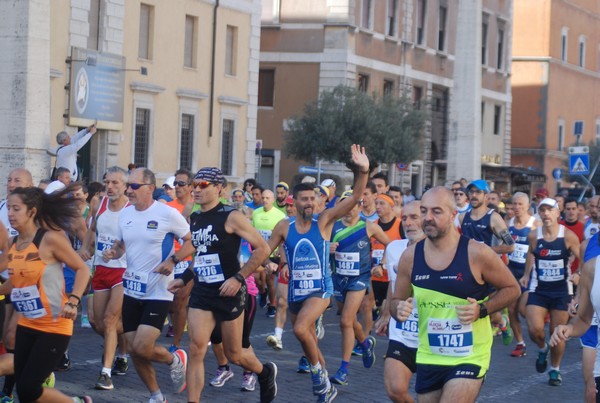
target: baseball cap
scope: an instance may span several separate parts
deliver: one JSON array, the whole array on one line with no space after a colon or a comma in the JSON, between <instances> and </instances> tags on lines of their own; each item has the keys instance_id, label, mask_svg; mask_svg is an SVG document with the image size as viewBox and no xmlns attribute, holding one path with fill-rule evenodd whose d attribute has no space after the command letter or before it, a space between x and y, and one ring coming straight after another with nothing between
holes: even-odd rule
<instances>
[{"instance_id":1,"label":"baseball cap","mask_svg":"<svg viewBox=\"0 0 600 403\"><path fill-rule=\"evenodd\" d=\"M293 196L288 196L285 200L285 205L293 205L294 203L294 201Z\"/></svg>"},{"instance_id":2,"label":"baseball cap","mask_svg":"<svg viewBox=\"0 0 600 403\"><path fill-rule=\"evenodd\" d=\"M352 196L353 193L352 190L348 190L343 192L339 199L340 201L348 197Z\"/></svg>"},{"instance_id":3,"label":"baseball cap","mask_svg":"<svg viewBox=\"0 0 600 403\"><path fill-rule=\"evenodd\" d=\"M329 192L327 188L321 185L319 185L315 187L315 191L316 190L320 191L321 194L326 197L329 197Z\"/></svg>"},{"instance_id":4,"label":"baseball cap","mask_svg":"<svg viewBox=\"0 0 600 403\"><path fill-rule=\"evenodd\" d=\"M490 193L490 189L486 181L482 179L477 179L479 180L475 180L468 185L467 187L467 191L469 191L471 187L474 187L486 193Z\"/></svg>"},{"instance_id":5,"label":"baseball cap","mask_svg":"<svg viewBox=\"0 0 600 403\"><path fill-rule=\"evenodd\" d=\"M336 185L335 181L332 179L326 179L321 182L321 186L327 187L331 187L331 186L335 187Z\"/></svg>"},{"instance_id":6,"label":"baseball cap","mask_svg":"<svg viewBox=\"0 0 600 403\"><path fill-rule=\"evenodd\" d=\"M540 197L547 198L548 198L549 194L548 190L545 188L539 188L538 190L537 188L535 195Z\"/></svg>"},{"instance_id":7,"label":"baseball cap","mask_svg":"<svg viewBox=\"0 0 600 403\"><path fill-rule=\"evenodd\" d=\"M61 182L57 180L52 182L45 188L44 193L47 194L51 194L58 191L65 189L66 186Z\"/></svg>"},{"instance_id":8,"label":"baseball cap","mask_svg":"<svg viewBox=\"0 0 600 403\"><path fill-rule=\"evenodd\" d=\"M176 178L174 177L176 176L171 176L167 178L163 184L164 187L165 185L171 188L173 188L175 187L174 183Z\"/></svg>"},{"instance_id":9,"label":"baseball cap","mask_svg":"<svg viewBox=\"0 0 600 403\"><path fill-rule=\"evenodd\" d=\"M282 187L283 188L287 191L289 190L289 186L286 182L282 181L281 180L278 184L277 182L276 188Z\"/></svg>"},{"instance_id":10,"label":"baseball cap","mask_svg":"<svg viewBox=\"0 0 600 403\"><path fill-rule=\"evenodd\" d=\"M552 208L559 208L558 203L555 199L550 198L546 197L538 204L538 208L539 208L543 205L546 205Z\"/></svg>"},{"instance_id":11,"label":"baseball cap","mask_svg":"<svg viewBox=\"0 0 600 403\"><path fill-rule=\"evenodd\" d=\"M213 183L214 184L223 184L225 181L224 175L220 169L215 167L204 167L199 170L194 177L194 180L198 180L197 179Z\"/></svg>"}]
</instances>

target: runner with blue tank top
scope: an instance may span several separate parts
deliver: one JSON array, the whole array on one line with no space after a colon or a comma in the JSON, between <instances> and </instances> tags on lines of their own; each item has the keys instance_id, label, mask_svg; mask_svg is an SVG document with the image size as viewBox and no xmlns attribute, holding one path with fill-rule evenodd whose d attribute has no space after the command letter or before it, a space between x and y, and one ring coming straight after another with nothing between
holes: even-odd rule
<instances>
[{"instance_id":1,"label":"runner with blue tank top","mask_svg":"<svg viewBox=\"0 0 600 403\"><path fill-rule=\"evenodd\" d=\"M471 210L460 216L461 230L463 235L476 241L484 243L490 247L499 255L510 253L514 251L514 241L509 232L505 222L499 214L487 206L487 196L491 191L486 181L479 179L474 181L467 186L467 191ZM512 341L513 335L508 316L498 312L490 315L491 323L496 326L501 330L503 343L508 346ZM494 243L497 239L501 242L498 244Z\"/></svg>"},{"instance_id":2,"label":"runner with blue tank top","mask_svg":"<svg viewBox=\"0 0 600 403\"><path fill-rule=\"evenodd\" d=\"M390 314L400 322L408 321L416 304L418 310L418 336L416 392L420 401L475 401L489 367L491 355L492 336L488 312L499 311L518 298L520 293L518 284L496 253L487 246L470 240L457 232L454 225L456 206L452 191L444 187L436 187L426 192L421 201L422 228L427 238L411 246L402 254L398 267L396 286L390 307ZM492 297L488 295L490 285L497 290Z\"/></svg>"},{"instance_id":3,"label":"runner with blue tank top","mask_svg":"<svg viewBox=\"0 0 600 403\"><path fill-rule=\"evenodd\" d=\"M529 245L528 236L531 231L536 229L542 223L528 213L529 205L529 198L527 194L520 192L516 192L512 198L514 217L510 219L508 223L509 231L515 242L515 250L508 255L508 266L515 278L519 280L523 277L525 270L526 256L529 249ZM521 295L517 301L509 306L509 316L510 322L517 344L515 348L510 354L514 357L522 357L526 355L526 345L524 340L520 317L519 315L525 317L526 313L526 305L529 289L528 287L521 287Z\"/></svg>"},{"instance_id":4,"label":"runner with blue tank top","mask_svg":"<svg viewBox=\"0 0 600 403\"><path fill-rule=\"evenodd\" d=\"M351 145L351 161L356 168L354 181L353 194L315 217L315 194L312 184L298 184L293 191L297 213L296 217L290 220L280 221L275 228L269 241L269 245L272 251L283 242L288 266L282 268L282 276L289 279L289 307L295 335L303 346L304 354L308 359L312 376L313 393L318 396L318 402L330 402L337 396L337 390L329 381L323 356L319 350L315 327L315 321L328 307L333 288L329 266L329 242L335 222L349 212L360 200L367 183L369 171L369 161L364 149L357 145ZM372 342L367 338L369 351Z\"/></svg>"},{"instance_id":5,"label":"runner with blue tank top","mask_svg":"<svg viewBox=\"0 0 600 403\"><path fill-rule=\"evenodd\" d=\"M520 282L523 287L527 285L534 266L538 284L531 285L527 305L527 321L530 338L539 347L536 369L539 373L545 372L547 367L549 347L545 340L544 321L546 315L550 312L550 333L554 330L556 326L568 323L568 308L572 295L572 286L570 279L569 259L571 254L578 258L580 246L578 237L571 231L558 223L559 211L558 203L554 199L546 198L538 204L538 213L542 221L542 226L528 235L529 247L527 256L525 273ZM564 342L551 348L551 367L549 373L549 385L554 386L560 386L562 382L559 365L565 348Z\"/></svg>"},{"instance_id":6,"label":"runner with blue tank top","mask_svg":"<svg viewBox=\"0 0 600 403\"><path fill-rule=\"evenodd\" d=\"M340 327L342 334L342 361L339 369L331 379L331 382L341 385L348 385L348 369L355 338L364 349L362 356L364 368L371 368L375 361L375 356L372 351L375 345L375 339L366 333L357 318L357 314L364 296L369 290L371 274L371 250L370 237L374 237L385 246L390 242L380 226L373 222L362 220L359 216L360 205L356 204L348 214L334 224L331 241L331 261L333 272L334 295L341 309ZM352 192L345 192L339 200L343 200L350 196ZM370 337L370 342L366 340Z\"/></svg>"}]
</instances>

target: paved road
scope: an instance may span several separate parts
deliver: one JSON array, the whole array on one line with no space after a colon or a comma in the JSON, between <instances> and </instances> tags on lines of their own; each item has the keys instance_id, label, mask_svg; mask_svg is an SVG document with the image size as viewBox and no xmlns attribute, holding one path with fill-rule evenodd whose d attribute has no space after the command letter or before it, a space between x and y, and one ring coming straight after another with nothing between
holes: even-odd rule
<instances>
[{"instance_id":1,"label":"paved road","mask_svg":"<svg viewBox=\"0 0 600 403\"><path fill-rule=\"evenodd\" d=\"M552 387L547 384L547 375L535 372L536 349L531 348L529 356L522 358L509 357L510 349L502 345L501 339L497 337L494 342L491 368L478 401L483 402L582 402L583 384L581 373L581 351L578 340L572 340L568 343L565 358L561 366L563 387ZM77 328L70 347L73 366L72 371L57 374L57 388L73 395L89 394L97 402L148 402L149 395L132 367L126 376L114 377L115 390L111 391L95 391L93 387L100 368L101 338L90 330ZM266 318L263 311L259 311L256 318L252 340L257 356L262 360L274 360L279 368L278 382L279 386L278 402L309 402L317 400L311 395L311 383L309 374L297 374L295 371L301 348L287 327L283 337L284 351L276 352L266 346L264 339L272 331L273 319ZM363 369L360 357L353 357L350 367L350 386L339 387L338 402L383 402L388 401L383 385L383 356L387 347L387 340L379 337L376 348L377 361L372 369ZM241 368L234 368L235 377L222 388L205 387L202 397L205 402L241 402L245 403L259 401L258 385L256 392L241 392L239 388L241 381ZM336 371L340 361L340 332L337 322L339 318L333 309L325 314L326 334L321 346L331 373ZM159 382L171 403L186 402L186 396L171 393L171 385L167 366L157 366ZM205 359L207 386L216 368L215 360L211 353ZM168 345L170 339L161 336L160 342ZM183 346L188 346L186 334Z\"/></svg>"}]
</instances>

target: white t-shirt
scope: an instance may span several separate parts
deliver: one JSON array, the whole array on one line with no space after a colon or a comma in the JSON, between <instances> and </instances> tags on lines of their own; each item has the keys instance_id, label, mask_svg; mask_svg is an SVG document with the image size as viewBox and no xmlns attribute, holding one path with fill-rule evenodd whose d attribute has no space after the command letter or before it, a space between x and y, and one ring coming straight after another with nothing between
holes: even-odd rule
<instances>
[{"instance_id":1,"label":"white t-shirt","mask_svg":"<svg viewBox=\"0 0 600 403\"><path fill-rule=\"evenodd\" d=\"M120 259L113 259L106 263L102 257L103 252L112 248L114 242L121 234L119 224L119 219L121 214L127 206L127 205L117 211L111 211L109 207L109 201L105 196L101 201L99 212L96 216L96 240L94 260L94 264L110 268L127 268L126 253Z\"/></svg>"},{"instance_id":2,"label":"white t-shirt","mask_svg":"<svg viewBox=\"0 0 600 403\"><path fill-rule=\"evenodd\" d=\"M407 320L401 323L396 321L392 316L388 327L390 340L395 340L401 342L407 347L416 349L418 346L418 317L416 300L413 300L413 311ZM397 270L399 261L401 256L408 247L408 239L395 240L388 244L384 252L385 266L388 272L390 283L389 282L393 294L397 275Z\"/></svg>"},{"instance_id":3,"label":"white t-shirt","mask_svg":"<svg viewBox=\"0 0 600 403\"><path fill-rule=\"evenodd\" d=\"M128 206L121 213L119 220L119 237L125 244L127 260L127 269L123 276L124 294L134 298L173 301L173 294L167 290L168 283L175 278L173 272L168 276L153 272L157 266L172 255L174 238L181 238L190 232L190 228L184 217L175 209L164 204L155 201L150 207L143 211L137 211L134 206Z\"/></svg>"}]
</instances>

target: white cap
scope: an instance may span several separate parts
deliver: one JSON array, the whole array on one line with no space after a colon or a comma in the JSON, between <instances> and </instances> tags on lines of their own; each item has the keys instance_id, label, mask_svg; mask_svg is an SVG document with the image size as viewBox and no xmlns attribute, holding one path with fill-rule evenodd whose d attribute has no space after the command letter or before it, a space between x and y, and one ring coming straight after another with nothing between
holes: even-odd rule
<instances>
[{"instance_id":1,"label":"white cap","mask_svg":"<svg viewBox=\"0 0 600 403\"><path fill-rule=\"evenodd\" d=\"M336 185L335 181L332 179L326 179L321 182L321 186L327 187L331 187L331 186L335 187Z\"/></svg>"},{"instance_id":2,"label":"white cap","mask_svg":"<svg viewBox=\"0 0 600 403\"><path fill-rule=\"evenodd\" d=\"M58 191L62 190L66 187L64 183L60 181L56 180L48 184L44 191L45 194L51 194Z\"/></svg>"},{"instance_id":3,"label":"white cap","mask_svg":"<svg viewBox=\"0 0 600 403\"><path fill-rule=\"evenodd\" d=\"M554 199L550 198L545 198L538 204L538 208L539 208L543 205L550 206L548 207L555 208L559 208L558 202Z\"/></svg>"},{"instance_id":4,"label":"white cap","mask_svg":"<svg viewBox=\"0 0 600 403\"><path fill-rule=\"evenodd\" d=\"M174 183L176 178L175 176L171 176L167 178L163 184L163 186L166 185L170 187L170 188L174 188L175 187Z\"/></svg>"}]
</instances>

